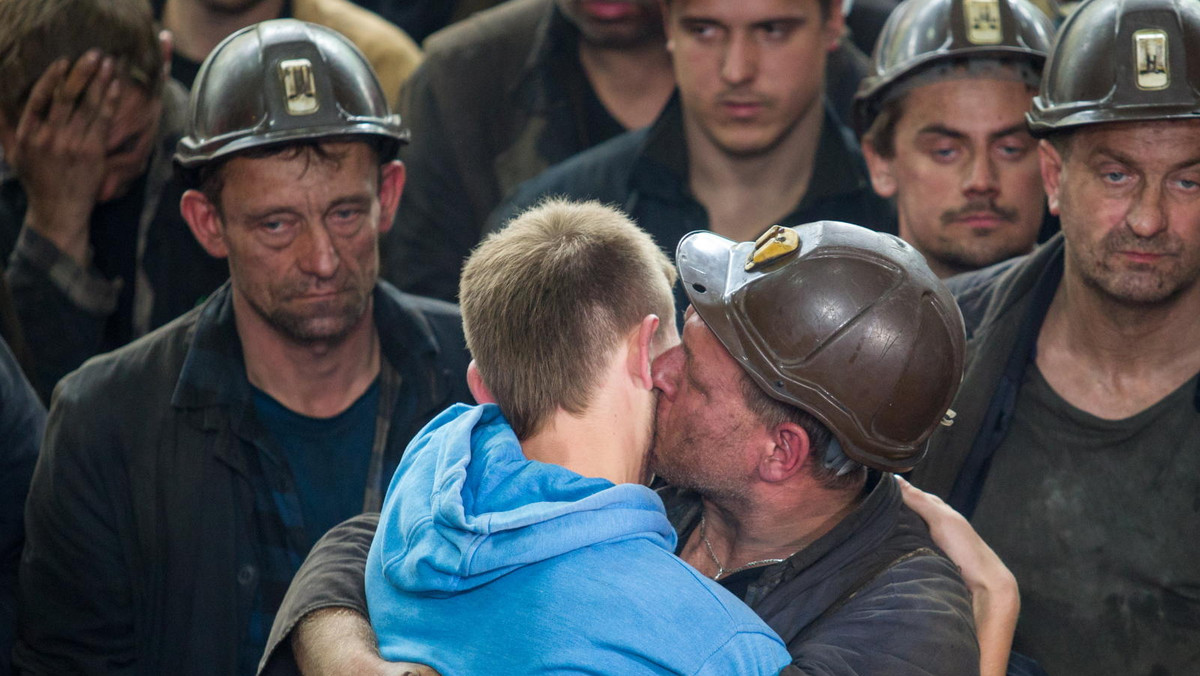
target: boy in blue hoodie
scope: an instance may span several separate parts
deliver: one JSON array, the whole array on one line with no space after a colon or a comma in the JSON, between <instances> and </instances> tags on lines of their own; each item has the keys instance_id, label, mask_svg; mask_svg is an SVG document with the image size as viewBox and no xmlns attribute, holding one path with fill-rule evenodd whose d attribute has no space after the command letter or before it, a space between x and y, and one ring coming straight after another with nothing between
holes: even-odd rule
<instances>
[{"instance_id":1,"label":"boy in blue hoodie","mask_svg":"<svg viewBox=\"0 0 1200 676\"><path fill-rule=\"evenodd\" d=\"M470 388L481 406L455 406L434 419L409 445L390 487L365 571L369 612L384 658L427 663L444 674L774 674L791 661L780 639L748 608L720 586L673 555L677 539L658 496L648 488L647 450L653 435L654 396L650 365L656 355L679 341L672 321L674 268L649 237L618 212L599 205L550 201L523 214L476 249L463 270L460 292L465 333L474 361L468 373Z\"/></svg>"}]
</instances>

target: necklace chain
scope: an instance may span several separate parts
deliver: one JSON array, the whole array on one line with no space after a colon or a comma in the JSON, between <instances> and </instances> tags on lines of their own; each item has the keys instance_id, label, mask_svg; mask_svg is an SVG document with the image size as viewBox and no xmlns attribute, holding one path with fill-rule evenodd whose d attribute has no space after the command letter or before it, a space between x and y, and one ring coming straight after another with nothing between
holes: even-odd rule
<instances>
[{"instance_id":1,"label":"necklace chain","mask_svg":"<svg viewBox=\"0 0 1200 676\"><path fill-rule=\"evenodd\" d=\"M739 567L731 569L726 569L716 555L710 541L707 536L705 515L702 513L700 524L700 536L708 554L712 561L717 567L717 572L712 579L719 580L724 576L744 571L755 567L783 562L787 558L775 558L752 561Z\"/></svg>"}]
</instances>

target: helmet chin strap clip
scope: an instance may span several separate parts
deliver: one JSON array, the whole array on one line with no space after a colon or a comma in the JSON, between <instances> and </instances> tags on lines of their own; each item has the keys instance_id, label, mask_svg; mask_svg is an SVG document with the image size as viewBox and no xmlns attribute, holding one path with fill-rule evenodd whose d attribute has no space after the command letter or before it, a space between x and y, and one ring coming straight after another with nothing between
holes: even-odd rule
<instances>
[{"instance_id":1,"label":"helmet chin strap clip","mask_svg":"<svg viewBox=\"0 0 1200 676\"><path fill-rule=\"evenodd\" d=\"M859 467L859 463L846 456L839 441L835 437L831 437L829 442L825 450L822 462L825 469L835 470L836 476L842 476L850 472Z\"/></svg>"}]
</instances>

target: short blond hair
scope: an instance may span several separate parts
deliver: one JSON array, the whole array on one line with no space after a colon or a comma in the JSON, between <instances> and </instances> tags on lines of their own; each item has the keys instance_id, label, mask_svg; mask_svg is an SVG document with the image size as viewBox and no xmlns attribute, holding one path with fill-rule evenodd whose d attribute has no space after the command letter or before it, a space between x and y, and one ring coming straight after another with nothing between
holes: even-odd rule
<instances>
[{"instance_id":1,"label":"short blond hair","mask_svg":"<svg viewBox=\"0 0 1200 676\"><path fill-rule=\"evenodd\" d=\"M460 281L460 301L467 344L483 379L520 440L534 435L557 408L577 415L585 411L612 350L648 314L661 318L656 341L671 333L675 319L672 291L676 273L670 261L649 235L618 210L595 202L577 203L551 198L519 215L480 244L467 260Z\"/></svg>"}]
</instances>

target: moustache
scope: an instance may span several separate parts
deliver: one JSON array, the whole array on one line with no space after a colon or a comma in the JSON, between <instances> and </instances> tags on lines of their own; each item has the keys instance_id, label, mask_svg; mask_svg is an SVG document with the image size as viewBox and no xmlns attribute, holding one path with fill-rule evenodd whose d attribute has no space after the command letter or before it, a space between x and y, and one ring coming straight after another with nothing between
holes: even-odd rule
<instances>
[{"instance_id":1,"label":"moustache","mask_svg":"<svg viewBox=\"0 0 1200 676\"><path fill-rule=\"evenodd\" d=\"M1011 223L1016 221L1018 214L1016 210L998 205L990 200L972 200L962 207L944 212L940 216L941 224L946 225L974 216L983 215L991 215L1000 220Z\"/></svg>"}]
</instances>

